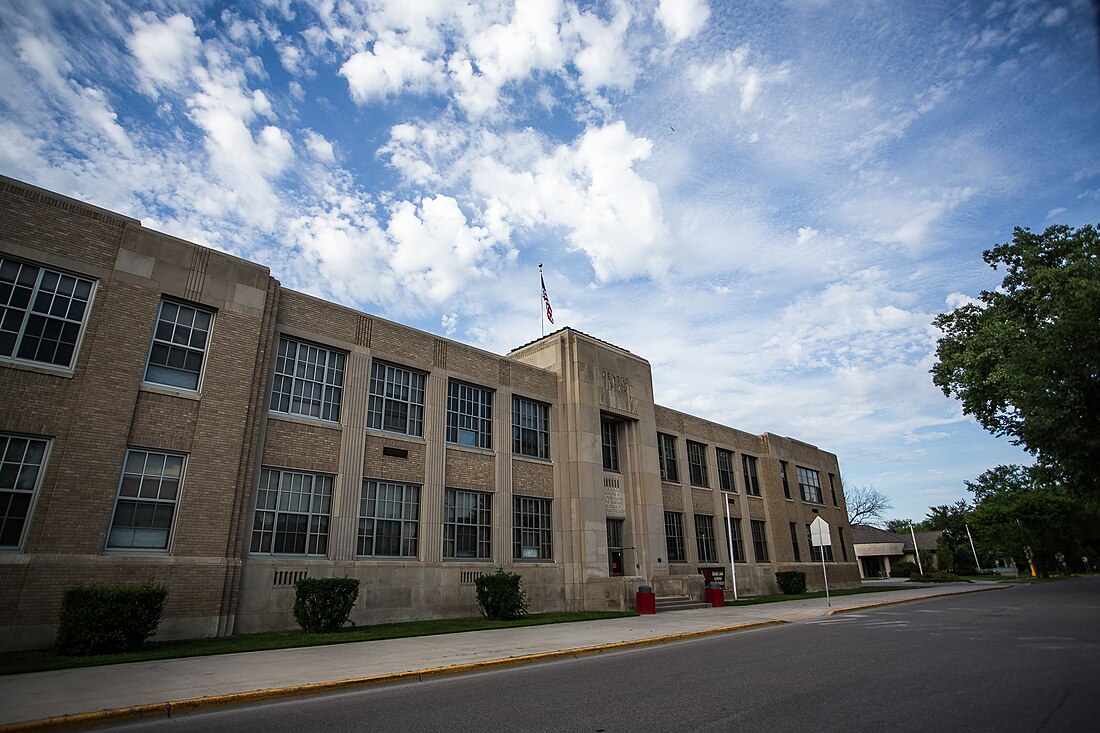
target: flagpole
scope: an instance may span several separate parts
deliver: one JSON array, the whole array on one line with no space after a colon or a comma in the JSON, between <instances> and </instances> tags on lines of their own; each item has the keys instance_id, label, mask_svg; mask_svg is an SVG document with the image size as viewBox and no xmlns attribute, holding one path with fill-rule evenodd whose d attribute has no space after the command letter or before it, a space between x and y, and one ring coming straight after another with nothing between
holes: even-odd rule
<instances>
[{"instance_id":1,"label":"flagpole","mask_svg":"<svg viewBox=\"0 0 1100 733\"><path fill-rule=\"evenodd\" d=\"M540 327L541 337L545 337L545 327L542 291L540 290L540 304L539 308L540 312ZM540 289L543 283L543 265L540 261L539 265L540 283Z\"/></svg>"},{"instance_id":2,"label":"flagpole","mask_svg":"<svg viewBox=\"0 0 1100 733\"><path fill-rule=\"evenodd\" d=\"M727 535L730 553L732 582L734 594L734 600L738 601L738 595L736 581L736 562L734 554L734 543L732 535L732 527L729 509L729 496L723 493L727 526Z\"/></svg>"}]
</instances>

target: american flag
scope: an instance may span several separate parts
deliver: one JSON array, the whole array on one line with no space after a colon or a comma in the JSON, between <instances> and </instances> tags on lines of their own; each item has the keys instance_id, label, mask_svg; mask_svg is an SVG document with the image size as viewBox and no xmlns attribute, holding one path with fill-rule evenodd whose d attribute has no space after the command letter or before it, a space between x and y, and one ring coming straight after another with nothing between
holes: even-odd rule
<instances>
[{"instance_id":1,"label":"american flag","mask_svg":"<svg viewBox=\"0 0 1100 733\"><path fill-rule=\"evenodd\" d=\"M551 324L554 324L553 311L548 297L544 279L540 273L540 280L542 288L542 298L545 304L546 312L546 317Z\"/></svg>"}]
</instances>

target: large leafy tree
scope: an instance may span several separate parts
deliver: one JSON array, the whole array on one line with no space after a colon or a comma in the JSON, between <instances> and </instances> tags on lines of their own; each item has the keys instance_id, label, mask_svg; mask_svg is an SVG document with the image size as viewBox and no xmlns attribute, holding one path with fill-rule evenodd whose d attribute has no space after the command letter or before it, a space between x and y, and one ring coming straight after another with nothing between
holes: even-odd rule
<instances>
[{"instance_id":1,"label":"large leafy tree","mask_svg":"<svg viewBox=\"0 0 1100 733\"><path fill-rule=\"evenodd\" d=\"M934 382L946 395L960 398L964 410L994 435L1007 436L1030 452L1057 480L1072 489L1100 496L1100 257L1100 232L1091 225L1077 229L1055 225L1038 234L1017 227L1011 242L998 245L982 255L988 265L1006 270L1000 289L980 293L980 304L967 304L937 318L934 324L944 331L937 348L937 362L931 371Z\"/></svg>"}]
</instances>

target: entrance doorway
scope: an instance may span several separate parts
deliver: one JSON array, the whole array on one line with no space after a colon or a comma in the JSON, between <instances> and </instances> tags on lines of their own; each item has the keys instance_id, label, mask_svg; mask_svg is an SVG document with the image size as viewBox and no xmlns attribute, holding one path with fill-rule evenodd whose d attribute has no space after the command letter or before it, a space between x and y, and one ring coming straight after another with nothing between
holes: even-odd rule
<instances>
[{"instance_id":1,"label":"entrance doorway","mask_svg":"<svg viewBox=\"0 0 1100 733\"><path fill-rule=\"evenodd\" d=\"M621 576L625 574L624 567L623 526L625 521L621 519L606 519L607 532L609 576Z\"/></svg>"}]
</instances>

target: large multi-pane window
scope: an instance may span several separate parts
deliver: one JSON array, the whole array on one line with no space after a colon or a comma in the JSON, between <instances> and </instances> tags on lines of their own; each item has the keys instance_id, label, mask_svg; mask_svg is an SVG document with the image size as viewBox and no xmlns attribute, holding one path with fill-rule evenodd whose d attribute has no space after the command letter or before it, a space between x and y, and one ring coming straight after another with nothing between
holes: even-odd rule
<instances>
[{"instance_id":1,"label":"large multi-pane window","mask_svg":"<svg viewBox=\"0 0 1100 733\"><path fill-rule=\"evenodd\" d=\"M198 390L203 364L213 320L213 312L168 300L162 300L150 349L144 380L148 382L191 390Z\"/></svg>"},{"instance_id":2,"label":"large multi-pane window","mask_svg":"<svg viewBox=\"0 0 1100 733\"><path fill-rule=\"evenodd\" d=\"M378 361L373 361L370 381L367 423L367 428L415 436L423 436L423 415L425 395L425 375L420 372Z\"/></svg>"},{"instance_id":3,"label":"large multi-pane window","mask_svg":"<svg viewBox=\"0 0 1100 733\"><path fill-rule=\"evenodd\" d=\"M718 561L716 546L713 517L708 515L694 515L698 555L698 562L703 563L714 563Z\"/></svg>"},{"instance_id":4,"label":"large multi-pane window","mask_svg":"<svg viewBox=\"0 0 1100 733\"><path fill-rule=\"evenodd\" d=\"M492 531L491 494L455 489L446 489L445 494L443 525L443 557L449 559L491 559L491 535Z\"/></svg>"},{"instance_id":5,"label":"large multi-pane window","mask_svg":"<svg viewBox=\"0 0 1100 733\"><path fill-rule=\"evenodd\" d=\"M742 563L746 562L743 539L741 528L741 522L740 518L730 518L728 525L729 531L732 538L732 543L734 562Z\"/></svg>"},{"instance_id":6,"label":"large multi-pane window","mask_svg":"<svg viewBox=\"0 0 1100 733\"><path fill-rule=\"evenodd\" d=\"M675 436L658 433L658 444L660 471L662 481L673 483L679 483L676 447L676 440Z\"/></svg>"},{"instance_id":7,"label":"large multi-pane window","mask_svg":"<svg viewBox=\"0 0 1100 733\"><path fill-rule=\"evenodd\" d=\"M788 472L788 463L785 461L780 461L781 478L784 496L787 500L792 498L789 481Z\"/></svg>"},{"instance_id":8,"label":"large multi-pane window","mask_svg":"<svg viewBox=\"0 0 1100 733\"><path fill-rule=\"evenodd\" d=\"M45 460L49 441L42 439L0 434L0 548L17 548L20 544Z\"/></svg>"},{"instance_id":9,"label":"large multi-pane window","mask_svg":"<svg viewBox=\"0 0 1100 733\"><path fill-rule=\"evenodd\" d=\"M274 412L312 417L339 423L345 363L345 353L283 337L280 339L269 409Z\"/></svg>"},{"instance_id":10,"label":"large multi-pane window","mask_svg":"<svg viewBox=\"0 0 1100 733\"><path fill-rule=\"evenodd\" d=\"M792 545L794 561L797 562L801 562L801 555L796 522L789 522L789 527Z\"/></svg>"},{"instance_id":11,"label":"large multi-pane window","mask_svg":"<svg viewBox=\"0 0 1100 733\"><path fill-rule=\"evenodd\" d=\"M733 460L733 453L727 449L717 448L716 453L718 472L720 487L721 491L736 492L734 475Z\"/></svg>"},{"instance_id":12,"label":"large multi-pane window","mask_svg":"<svg viewBox=\"0 0 1100 733\"><path fill-rule=\"evenodd\" d=\"M175 511L183 478L184 456L154 451L127 449L107 544L111 548L167 550Z\"/></svg>"},{"instance_id":13,"label":"large multi-pane window","mask_svg":"<svg viewBox=\"0 0 1100 733\"><path fill-rule=\"evenodd\" d=\"M327 546L334 476L289 470L263 468L261 472L250 550L255 553L317 555L327 555Z\"/></svg>"},{"instance_id":14,"label":"large multi-pane window","mask_svg":"<svg viewBox=\"0 0 1100 733\"><path fill-rule=\"evenodd\" d=\"M608 420L603 420L601 423L601 434L603 465L604 470L616 472L620 470L618 442L618 435L617 424Z\"/></svg>"},{"instance_id":15,"label":"large multi-pane window","mask_svg":"<svg viewBox=\"0 0 1100 733\"><path fill-rule=\"evenodd\" d=\"M545 459L549 459L549 407L542 403L515 396L512 401L513 441L513 454Z\"/></svg>"},{"instance_id":16,"label":"large multi-pane window","mask_svg":"<svg viewBox=\"0 0 1100 733\"><path fill-rule=\"evenodd\" d=\"M447 441L456 444L492 450L492 391L453 380L449 384L447 410Z\"/></svg>"},{"instance_id":17,"label":"large multi-pane window","mask_svg":"<svg viewBox=\"0 0 1100 733\"><path fill-rule=\"evenodd\" d=\"M368 479L363 482L361 495L357 544L357 554L362 556L417 558L418 550L420 489L417 485Z\"/></svg>"},{"instance_id":18,"label":"large multi-pane window","mask_svg":"<svg viewBox=\"0 0 1100 733\"><path fill-rule=\"evenodd\" d=\"M820 479L818 471L799 466L795 467L803 501L819 504L823 503L822 499Z\"/></svg>"},{"instance_id":19,"label":"large multi-pane window","mask_svg":"<svg viewBox=\"0 0 1100 733\"><path fill-rule=\"evenodd\" d=\"M819 546L814 545L812 539L812 525L807 524L807 535L810 551L811 560L815 562L822 562L822 550L824 550L825 562L834 562L834 557L831 545Z\"/></svg>"},{"instance_id":20,"label":"large multi-pane window","mask_svg":"<svg viewBox=\"0 0 1100 733\"><path fill-rule=\"evenodd\" d=\"M514 496L513 501L513 558L517 560L552 560L551 499Z\"/></svg>"},{"instance_id":21,"label":"large multi-pane window","mask_svg":"<svg viewBox=\"0 0 1100 733\"><path fill-rule=\"evenodd\" d=\"M742 454L742 464L744 481L746 494L753 496L761 496L761 491L757 467L758 462L756 457L746 455Z\"/></svg>"},{"instance_id":22,"label":"large multi-pane window","mask_svg":"<svg viewBox=\"0 0 1100 733\"><path fill-rule=\"evenodd\" d=\"M677 512L664 512L667 557L668 563L679 563L686 562L682 514Z\"/></svg>"},{"instance_id":23,"label":"large multi-pane window","mask_svg":"<svg viewBox=\"0 0 1100 733\"><path fill-rule=\"evenodd\" d=\"M754 552L755 561L758 563L765 563L770 561L768 547L765 522L757 520L750 520L750 528Z\"/></svg>"},{"instance_id":24,"label":"large multi-pane window","mask_svg":"<svg viewBox=\"0 0 1100 733\"><path fill-rule=\"evenodd\" d=\"M706 487L709 485L706 463L706 445L691 441L687 441L687 451L691 484L695 486Z\"/></svg>"},{"instance_id":25,"label":"large multi-pane window","mask_svg":"<svg viewBox=\"0 0 1100 733\"><path fill-rule=\"evenodd\" d=\"M85 324L94 289L93 280L22 262L6 257L0 257L0 357L11 358L67 368L72 366L74 354Z\"/></svg>"}]
</instances>

